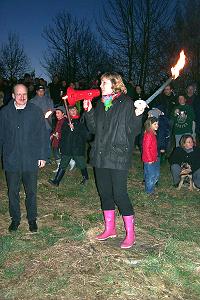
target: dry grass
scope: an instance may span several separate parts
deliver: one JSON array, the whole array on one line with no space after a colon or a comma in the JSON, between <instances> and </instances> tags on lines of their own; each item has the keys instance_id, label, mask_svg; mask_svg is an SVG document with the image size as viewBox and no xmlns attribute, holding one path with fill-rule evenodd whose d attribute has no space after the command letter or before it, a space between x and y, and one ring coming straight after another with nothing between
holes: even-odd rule
<instances>
[{"instance_id":1,"label":"dry grass","mask_svg":"<svg viewBox=\"0 0 200 300\"><path fill-rule=\"evenodd\" d=\"M68 174L64 178L59 188L54 188L48 185L47 180L54 166L48 166L41 172L38 185L39 232L35 234L29 233L23 200L25 194L21 191L22 220L19 231L15 234L9 234L7 230L9 220L5 180L1 176L1 211L0 224L1 228L0 287L0 300L7 299L44 299L116 300L192 299L199 299L200 294L199 285L200 264L199 231L199 193L195 191L186 195L186 189L179 192L170 187L170 178L167 172L167 166L162 167L162 180L157 190L157 195L156 199L151 199L143 192L141 164L137 163L137 168L130 172L128 188L131 198L135 202L137 243L131 250L120 250L119 245L124 235L124 231L121 217L117 215L117 223L118 237L104 242L95 241L94 237L102 228L102 218L99 206L99 201L92 174L92 169L90 169L90 183L85 187L79 186L80 176L78 169Z\"/></svg>"}]
</instances>

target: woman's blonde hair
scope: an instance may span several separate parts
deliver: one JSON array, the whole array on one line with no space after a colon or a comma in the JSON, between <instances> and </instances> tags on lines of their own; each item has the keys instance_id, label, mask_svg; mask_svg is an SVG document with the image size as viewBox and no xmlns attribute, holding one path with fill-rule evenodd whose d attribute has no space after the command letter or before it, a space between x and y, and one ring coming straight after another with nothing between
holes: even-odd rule
<instances>
[{"instance_id":1,"label":"woman's blonde hair","mask_svg":"<svg viewBox=\"0 0 200 300\"><path fill-rule=\"evenodd\" d=\"M151 129L151 125L156 122L158 122L158 119L155 117L150 117L145 121L144 125L145 131L150 131Z\"/></svg>"},{"instance_id":2,"label":"woman's blonde hair","mask_svg":"<svg viewBox=\"0 0 200 300\"><path fill-rule=\"evenodd\" d=\"M192 140L194 144L194 139L192 135L188 134L186 134L182 136L179 142L180 147L184 148L184 146L186 142L187 139L189 138L193 139Z\"/></svg>"},{"instance_id":3,"label":"woman's blonde hair","mask_svg":"<svg viewBox=\"0 0 200 300\"><path fill-rule=\"evenodd\" d=\"M114 93L119 93L117 92L125 93L126 95L127 91L127 90L121 76L118 73L114 72L108 72L104 73L101 77L101 79L102 81L104 77L105 78L111 81L112 85L112 90L113 88Z\"/></svg>"}]
</instances>

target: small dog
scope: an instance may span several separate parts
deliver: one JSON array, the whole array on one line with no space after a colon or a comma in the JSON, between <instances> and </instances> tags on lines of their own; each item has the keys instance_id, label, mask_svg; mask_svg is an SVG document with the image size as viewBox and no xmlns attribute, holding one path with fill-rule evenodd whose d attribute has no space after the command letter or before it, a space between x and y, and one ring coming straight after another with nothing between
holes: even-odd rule
<instances>
[{"instance_id":1,"label":"small dog","mask_svg":"<svg viewBox=\"0 0 200 300\"><path fill-rule=\"evenodd\" d=\"M189 179L189 190L192 191L194 187L195 188L192 178L192 171L191 166L187 163L182 163L181 168L180 175L181 179L178 185L178 188L176 189L180 190L183 184L186 179Z\"/></svg>"}]
</instances>

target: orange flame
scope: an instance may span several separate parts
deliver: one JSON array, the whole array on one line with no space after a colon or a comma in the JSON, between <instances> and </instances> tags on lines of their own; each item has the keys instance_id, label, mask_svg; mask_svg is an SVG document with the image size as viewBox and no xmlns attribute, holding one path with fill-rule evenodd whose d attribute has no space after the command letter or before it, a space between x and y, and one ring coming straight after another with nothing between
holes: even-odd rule
<instances>
[{"instance_id":1,"label":"orange flame","mask_svg":"<svg viewBox=\"0 0 200 300\"><path fill-rule=\"evenodd\" d=\"M186 57L184 53L184 51L183 49L180 53L180 55L179 59L177 63L174 67L171 68L171 71L173 79L176 79L179 75L179 70L180 72L181 68L182 70L185 64Z\"/></svg>"}]
</instances>

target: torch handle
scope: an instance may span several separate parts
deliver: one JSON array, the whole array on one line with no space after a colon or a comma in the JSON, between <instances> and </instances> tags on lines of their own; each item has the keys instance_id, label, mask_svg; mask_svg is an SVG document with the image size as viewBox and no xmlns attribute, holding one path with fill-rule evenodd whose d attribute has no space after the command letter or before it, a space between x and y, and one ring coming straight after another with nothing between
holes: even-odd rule
<instances>
[{"instance_id":1,"label":"torch handle","mask_svg":"<svg viewBox=\"0 0 200 300\"><path fill-rule=\"evenodd\" d=\"M170 77L157 91L146 100L146 104L148 105L153 99L154 101L154 98L162 92L166 86L168 86L173 79L173 77Z\"/></svg>"}]
</instances>

